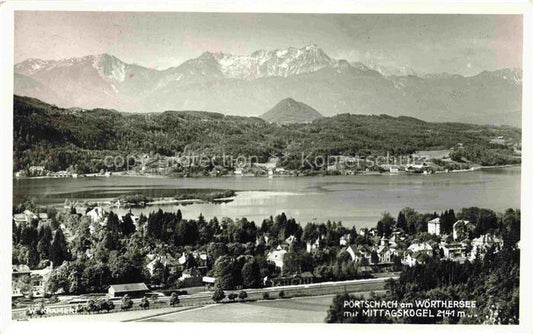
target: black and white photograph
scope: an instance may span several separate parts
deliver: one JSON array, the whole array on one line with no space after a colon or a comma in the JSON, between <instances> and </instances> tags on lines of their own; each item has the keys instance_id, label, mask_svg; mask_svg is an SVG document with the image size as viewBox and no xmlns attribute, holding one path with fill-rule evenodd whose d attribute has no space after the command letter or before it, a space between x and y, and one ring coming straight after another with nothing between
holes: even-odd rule
<instances>
[{"instance_id":1,"label":"black and white photograph","mask_svg":"<svg viewBox=\"0 0 533 334\"><path fill-rule=\"evenodd\" d=\"M532 271L520 257L532 236L524 234L522 219L523 191L523 148L524 81L531 76L524 69L526 18L522 13L397 13L236 11L120 10L13 10L13 48L2 53L12 56L8 110L11 145L3 141L9 183L5 183L5 232L9 232L9 266L1 271L11 282L2 298L11 304L9 322L36 324L83 322L328 324L429 325L487 325L512 329L531 321L531 311L523 309L524 270Z\"/></svg>"}]
</instances>

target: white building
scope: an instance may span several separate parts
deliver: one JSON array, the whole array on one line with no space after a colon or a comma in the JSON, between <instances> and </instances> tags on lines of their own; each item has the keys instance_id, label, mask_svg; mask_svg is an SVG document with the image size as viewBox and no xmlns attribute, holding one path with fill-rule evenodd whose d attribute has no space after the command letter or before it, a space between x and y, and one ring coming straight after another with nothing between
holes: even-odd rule
<instances>
[{"instance_id":1,"label":"white building","mask_svg":"<svg viewBox=\"0 0 533 334\"><path fill-rule=\"evenodd\" d=\"M278 248L274 251L269 252L267 256L267 260L274 262L276 266L283 270L283 261L284 255L288 252L284 249L282 249L279 245Z\"/></svg>"},{"instance_id":2,"label":"white building","mask_svg":"<svg viewBox=\"0 0 533 334\"><path fill-rule=\"evenodd\" d=\"M491 234L484 234L479 237L472 240L472 247L470 255L469 260L472 261L479 255L480 258L483 258L487 251L492 247L494 247L494 252L498 252L503 245L503 240Z\"/></svg>"},{"instance_id":3,"label":"white building","mask_svg":"<svg viewBox=\"0 0 533 334\"><path fill-rule=\"evenodd\" d=\"M412 267L418 263L422 263L424 258L428 256L433 256L433 248L428 243L424 242L425 243L414 243L410 245L405 253L403 258L402 263Z\"/></svg>"},{"instance_id":4,"label":"white building","mask_svg":"<svg viewBox=\"0 0 533 334\"><path fill-rule=\"evenodd\" d=\"M441 226L441 223L440 218L436 217L438 218L433 219L428 222L428 233L438 235L440 235L441 231L440 224Z\"/></svg>"},{"instance_id":5,"label":"white building","mask_svg":"<svg viewBox=\"0 0 533 334\"><path fill-rule=\"evenodd\" d=\"M442 249L444 257L449 260L463 263L466 259L466 245L462 243L450 243L442 242L439 244L439 248Z\"/></svg>"},{"instance_id":6,"label":"white building","mask_svg":"<svg viewBox=\"0 0 533 334\"><path fill-rule=\"evenodd\" d=\"M309 254L310 253L318 249L319 249L320 244L320 240L318 237L313 243L309 242L306 243L306 250Z\"/></svg>"},{"instance_id":7,"label":"white building","mask_svg":"<svg viewBox=\"0 0 533 334\"><path fill-rule=\"evenodd\" d=\"M95 207L86 214L87 216L91 218L92 222L96 222L101 223L103 222L105 216L105 212L103 208L101 207Z\"/></svg>"}]
</instances>

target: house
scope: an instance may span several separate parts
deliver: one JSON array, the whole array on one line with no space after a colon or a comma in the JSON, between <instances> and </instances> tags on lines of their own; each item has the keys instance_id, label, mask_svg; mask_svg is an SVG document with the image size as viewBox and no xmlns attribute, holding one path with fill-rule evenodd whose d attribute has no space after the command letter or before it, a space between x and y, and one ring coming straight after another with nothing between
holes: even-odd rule
<instances>
[{"instance_id":1,"label":"house","mask_svg":"<svg viewBox=\"0 0 533 334\"><path fill-rule=\"evenodd\" d=\"M398 242L404 241L406 238L403 229L399 228L394 228L391 234L391 236L389 240L390 245L397 248Z\"/></svg>"},{"instance_id":2,"label":"house","mask_svg":"<svg viewBox=\"0 0 533 334\"><path fill-rule=\"evenodd\" d=\"M484 234L477 238L473 239L471 243L472 247L470 255L469 260L472 261L479 255L480 258L483 258L487 251L492 248L494 249L494 252L498 252L503 245L503 240L491 234Z\"/></svg>"},{"instance_id":3,"label":"house","mask_svg":"<svg viewBox=\"0 0 533 334\"><path fill-rule=\"evenodd\" d=\"M132 298L138 298L143 297L147 293L151 291L148 288L145 283L130 283L126 284L119 284L111 285L108 290L108 295L110 298L123 297L125 294Z\"/></svg>"},{"instance_id":4,"label":"house","mask_svg":"<svg viewBox=\"0 0 533 334\"><path fill-rule=\"evenodd\" d=\"M29 221L33 220L38 219L38 216L36 214L29 210L24 210L25 211L23 212L25 216L26 214L26 216Z\"/></svg>"},{"instance_id":5,"label":"house","mask_svg":"<svg viewBox=\"0 0 533 334\"><path fill-rule=\"evenodd\" d=\"M400 169L399 166L395 165L389 165L389 172L392 173L398 173Z\"/></svg>"},{"instance_id":6,"label":"house","mask_svg":"<svg viewBox=\"0 0 533 334\"><path fill-rule=\"evenodd\" d=\"M34 292L34 297L44 297L46 293L46 286L48 281L52 274L53 270L53 265L52 263L47 267L42 269L36 270L30 270L31 275Z\"/></svg>"},{"instance_id":7,"label":"house","mask_svg":"<svg viewBox=\"0 0 533 334\"><path fill-rule=\"evenodd\" d=\"M428 233L436 235L440 235L441 231L441 226L440 228L441 223L440 218L437 217L429 221L428 223L427 230L428 228Z\"/></svg>"},{"instance_id":8,"label":"house","mask_svg":"<svg viewBox=\"0 0 533 334\"><path fill-rule=\"evenodd\" d=\"M306 250L309 254L310 253L314 251L319 249L320 247L320 240L318 237L315 241L315 242L312 243L308 241L306 244Z\"/></svg>"},{"instance_id":9,"label":"house","mask_svg":"<svg viewBox=\"0 0 533 334\"><path fill-rule=\"evenodd\" d=\"M256 246L262 243L265 244L267 244L269 239L268 236L264 235L259 235L261 236L257 236L256 241Z\"/></svg>"},{"instance_id":10,"label":"house","mask_svg":"<svg viewBox=\"0 0 533 334\"><path fill-rule=\"evenodd\" d=\"M466 245L462 243L456 243L458 242L450 243L442 242L439 244L439 248L443 251L444 258L448 259L449 260L458 262L462 263L466 261Z\"/></svg>"},{"instance_id":11,"label":"house","mask_svg":"<svg viewBox=\"0 0 533 334\"><path fill-rule=\"evenodd\" d=\"M378 255L380 264L381 263L388 263L392 262L393 255L397 257L398 253L395 247L394 247L389 243L389 239L388 239L384 236L383 236L380 241L380 246L378 247L376 251Z\"/></svg>"},{"instance_id":12,"label":"house","mask_svg":"<svg viewBox=\"0 0 533 334\"><path fill-rule=\"evenodd\" d=\"M102 223L104 222L105 212L103 208L98 206L86 213L86 215L93 221L91 222L99 223L102 225L106 225Z\"/></svg>"},{"instance_id":13,"label":"house","mask_svg":"<svg viewBox=\"0 0 533 334\"><path fill-rule=\"evenodd\" d=\"M39 213L38 216L39 221L42 223L51 223L51 219L50 219L48 214L46 213Z\"/></svg>"},{"instance_id":14,"label":"house","mask_svg":"<svg viewBox=\"0 0 533 334\"><path fill-rule=\"evenodd\" d=\"M208 257L207 253L200 253L196 252L193 254L197 262L198 267L207 267L208 263Z\"/></svg>"},{"instance_id":15,"label":"house","mask_svg":"<svg viewBox=\"0 0 533 334\"><path fill-rule=\"evenodd\" d=\"M360 263L365 258L369 261L370 261L372 252L372 248L370 246L366 245L360 245L356 247L355 248L352 244L345 249L343 250L345 251L349 254L352 260L352 261Z\"/></svg>"},{"instance_id":16,"label":"house","mask_svg":"<svg viewBox=\"0 0 533 334\"><path fill-rule=\"evenodd\" d=\"M310 272L302 272L304 273L287 276L285 276L275 277L271 279L272 286L286 286L291 285L310 284L314 282L315 276Z\"/></svg>"},{"instance_id":17,"label":"house","mask_svg":"<svg viewBox=\"0 0 533 334\"><path fill-rule=\"evenodd\" d=\"M506 141L503 136L499 136L490 140L490 144L505 145L506 143Z\"/></svg>"},{"instance_id":18,"label":"house","mask_svg":"<svg viewBox=\"0 0 533 334\"><path fill-rule=\"evenodd\" d=\"M276 250L272 251L267 254L267 260L270 261L274 262L276 266L283 270L283 261L284 255L288 252L284 249L282 249L279 245Z\"/></svg>"},{"instance_id":19,"label":"house","mask_svg":"<svg viewBox=\"0 0 533 334\"><path fill-rule=\"evenodd\" d=\"M216 278L215 277L205 276L203 278L202 276L202 281L207 288L210 288L214 286L216 282Z\"/></svg>"},{"instance_id":20,"label":"house","mask_svg":"<svg viewBox=\"0 0 533 334\"><path fill-rule=\"evenodd\" d=\"M338 170L338 169L337 165L328 165L326 169L329 172L334 172Z\"/></svg>"},{"instance_id":21,"label":"house","mask_svg":"<svg viewBox=\"0 0 533 334\"><path fill-rule=\"evenodd\" d=\"M12 266L12 297L19 297L23 296L21 288L23 284L31 284L32 297L44 297L46 293L46 285L52 273L53 269L52 263L47 267L42 269L34 270L30 270L27 265L16 265Z\"/></svg>"},{"instance_id":22,"label":"house","mask_svg":"<svg viewBox=\"0 0 533 334\"><path fill-rule=\"evenodd\" d=\"M415 173L422 173L425 171L427 171L428 167L426 163L424 162L425 163L413 164L407 164L406 168L405 166L405 170L406 172Z\"/></svg>"},{"instance_id":23,"label":"house","mask_svg":"<svg viewBox=\"0 0 533 334\"><path fill-rule=\"evenodd\" d=\"M153 259L146 265L146 267L151 276L154 275L154 272L158 263L162 264L164 268L168 268L170 273L174 273L177 269L178 265L178 261L168 254L161 256L149 256Z\"/></svg>"},{"instance_id":24,"label":"house","mask_svg":"<svg viewBox=\"0 0 533 334\"><path fill-rule=\"evenodd\" d=\"M29 169L30 174L33 175L43 175L45 170L44 166L30 166Z\"/></svg>"},{"instance_id":25,"label":"house","mask_svg":"<svg viewBox=\"0 0 533 334\"><path fill-rule=\"evenodd\" d=\"M425 243L414 243L410 245L405 253L402 263L412 267L418 263L423 263L427 257L433 255L433 248L428 243L424 242Z\"/></svg>"},{"instance_id":26,"label":"house","mask_svg":"<svg viewBox=\"0 0 533 334\"><path fill-rule=\"evenodd\" d=\"M13 220L17 226L22 225L20 224L25 224L29 223L29 220L27 216L23 213L18 213L20 214L14 214L13 216Z\"/></svg>"},{"instance_id":27,"label":"house","mask_svg":"<svg viewBox=\"0 0 533 334\"><path fill-rule=\"evenodd\" d=\"M357 260L357 255L359 252L355 246L349 245L345 250L350 256L354 262Z\"/></svg>"},{"instance_id":28,"label":"house","mask_svg":"<svg viewBox=\"0 0 533 334\"><path fill-rule=\"evenodd\" d=\"M13 215L13 220L17 226L21 224L28 223L39 218L39 216L29 210L24 210L24 212L16 214Z\"/></svg>"},{"instance_id":29,"label":"house","mask_svg":"<svg viewBox=\"0 0 533 334\"><path fill-rule=\"evenodd\" d=\"M465 220L457 220L453 225L453 239L456 240L462 240L466 239L473 228L473 226L469 221Z\"/></svg>"},{"instance_id":30,"label":"house","mask_svg":"<svg viewBox=\"0 0 533 334\"><path fill-rule=\"evenodd\" d=\"M294 235L290 235L289 237L285 239L285 241L288 245L292 245L295 241L296 243L296 237Z\"/></svg>"},{"instance_id":31,"label":"house","mask_svg":"<svg viewBox=\"0 0 533 334\"><path fill-rule=\"evenodd\" d=\"M348 234L346 234L342 236L339 239L339 245L342 246L346 246L348 243L350 235Z\"/></svg>"},{"instance_id":32,"label":"house","mask_svg":"<svg viewBox=\"0 0 533 334\"><path fill-rule=\"evenodd\" d=\"M243 171L242 168L236 168L234 171L234 175L242 176L243 175Z\"/></svg>"},{"instance_id":33,"label":"house","mask_svg":"<svg viewBox=\"0 0 533 334\"><path fill-rule=\"evenodd\" d=\"M197 268L188 268L190 269L185 269L182 273L182 274L178 279L181 283L183 288L184 287L190 287L201 286L203 283L203 278L200 272Z\"/></svg>"},{"instance_id":34,"label":"house","mask_svg":"<svg viewBox=\"0 0 533 334\"><path fill-rule=\"evenodd\" d=\"M14 298L23 296L21 285L25 280L28 280L31 276L31 272L28 266L26 265L13 265L12 268L12 297Z\"/></svg>"}]
</instances>

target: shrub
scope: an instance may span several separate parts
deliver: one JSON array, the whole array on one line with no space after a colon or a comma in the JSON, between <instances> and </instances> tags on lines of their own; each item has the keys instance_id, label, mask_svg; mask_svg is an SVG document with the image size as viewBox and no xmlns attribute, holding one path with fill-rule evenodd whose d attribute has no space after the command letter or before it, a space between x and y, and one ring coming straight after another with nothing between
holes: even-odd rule
<instances>
[{"instance_id":1,"label":"shrub","mask_svg":"<svg viewBox=\"0 0 533 334\"><path fill-rule=\"evenodd\" d=\"M149 308L150 304L150 303L147 297L145 297L147 296L143 297L139 305L142 309L146 309Z\"/></svg>"},{"instance_id":2,"label":"shrub","mask_svg":"<svg viewBox=\"0 0 533 334\"><path fill-rule=\"evenodd\" d=\"M270 296L268 292L264 292L263 295L263 299L266 300L270 299Z\"/></svg>"},{"instance_id":3,"label":"shrub","mask_svg":"<svg viewBox=\"0 0 533 334\"><path fill-rule=\"evenodd\" d=\"M238 296L241 301L244 301L248 296L246 291L242 291L238 294L240 295Z\"/></svg>"},{"instance_id":4,"label":"shrub","mask_svg":"<svg viewBox=\"0 0 533 334\"><path fill-rule=\"evenodd\" d=\"M280 299L281 298L285 298L285 293L282 289L282 291L280 291L278 295Z\"/></svg>"},{"instance_id":5,"label":"shrub","mask_svg":"<svg viewBox=\"0 0 533 334\"><path fill-rule=\"evenodd\" d=\"M133 306L133 302L130 297L126 294L126 296L125 294L121 300L121 309L124 310L128 310L132 308Z\"/></svg>"},{"instance_id":6,"label":"shrub","mask_svg":"<svg viewBox=\"0 0 533 334\"><path fill-rule=\"evenodd\" d=\"M234 301L238 296L238 295L234 293L230 293L228 296L228 298L230 301Z\"/></svg>"},{"instance_id":7,"label":"shrub","mask_svg":"<svg viewBox=\"0 0 533 334\"><path fill-rule=\"evenodd\" d=\"M214 292L212 297L213 301L217 302L217 303L224 299L225 298L225 294L222 288L218 287Z\"/></svg>"},{"instance_id":8,"label":"shrub","mask_svg":"<svg viewBox=\"0 0 533 334\"><path fill-rule=\"evenodd\" d=\"M115 304L108 300L101 300L99 304L100 310L109 312L115 308Z\"/></svg>"},{"instance_id":9,"label":"shrub","mask_svg":"<svg viewBox=\"0 0 533 334\"><path fill-rule=\"evenodd\" d=\"M180 300L178 294L175 292L173 292L170 297L169 301L169 305L172 306L178 305L180 302Z\"/></svg>"}]
</instances>

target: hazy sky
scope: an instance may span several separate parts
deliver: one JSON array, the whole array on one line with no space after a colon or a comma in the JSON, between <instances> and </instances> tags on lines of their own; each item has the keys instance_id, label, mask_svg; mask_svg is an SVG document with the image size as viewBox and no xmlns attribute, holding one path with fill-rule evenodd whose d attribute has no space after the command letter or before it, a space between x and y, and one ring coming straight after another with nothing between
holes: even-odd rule
<instances>
[{"instance_id":1,"label":"hazy sky","mask_svg":"<svg viewBox=\"0 0 533 334\"><path fill-rule=\"evenodd\" d=\"M162 69L177 65L206 51L219 51L236 54L248 54L258 49L274 49L292 46L299 47L312 43L316 44L332 57L374 63L389 67L409 66L419 73L429 73L446 72L473 75L483 70L491 70L507 67L522 67L522 17L510 15L439 15L349 14L343 15L321 14L249 14L175 13L65 12L26 12L15 13L15 63L28 58L57 59L103 53L109 53L127 62Z\"/></svg>"}]
</instances>

